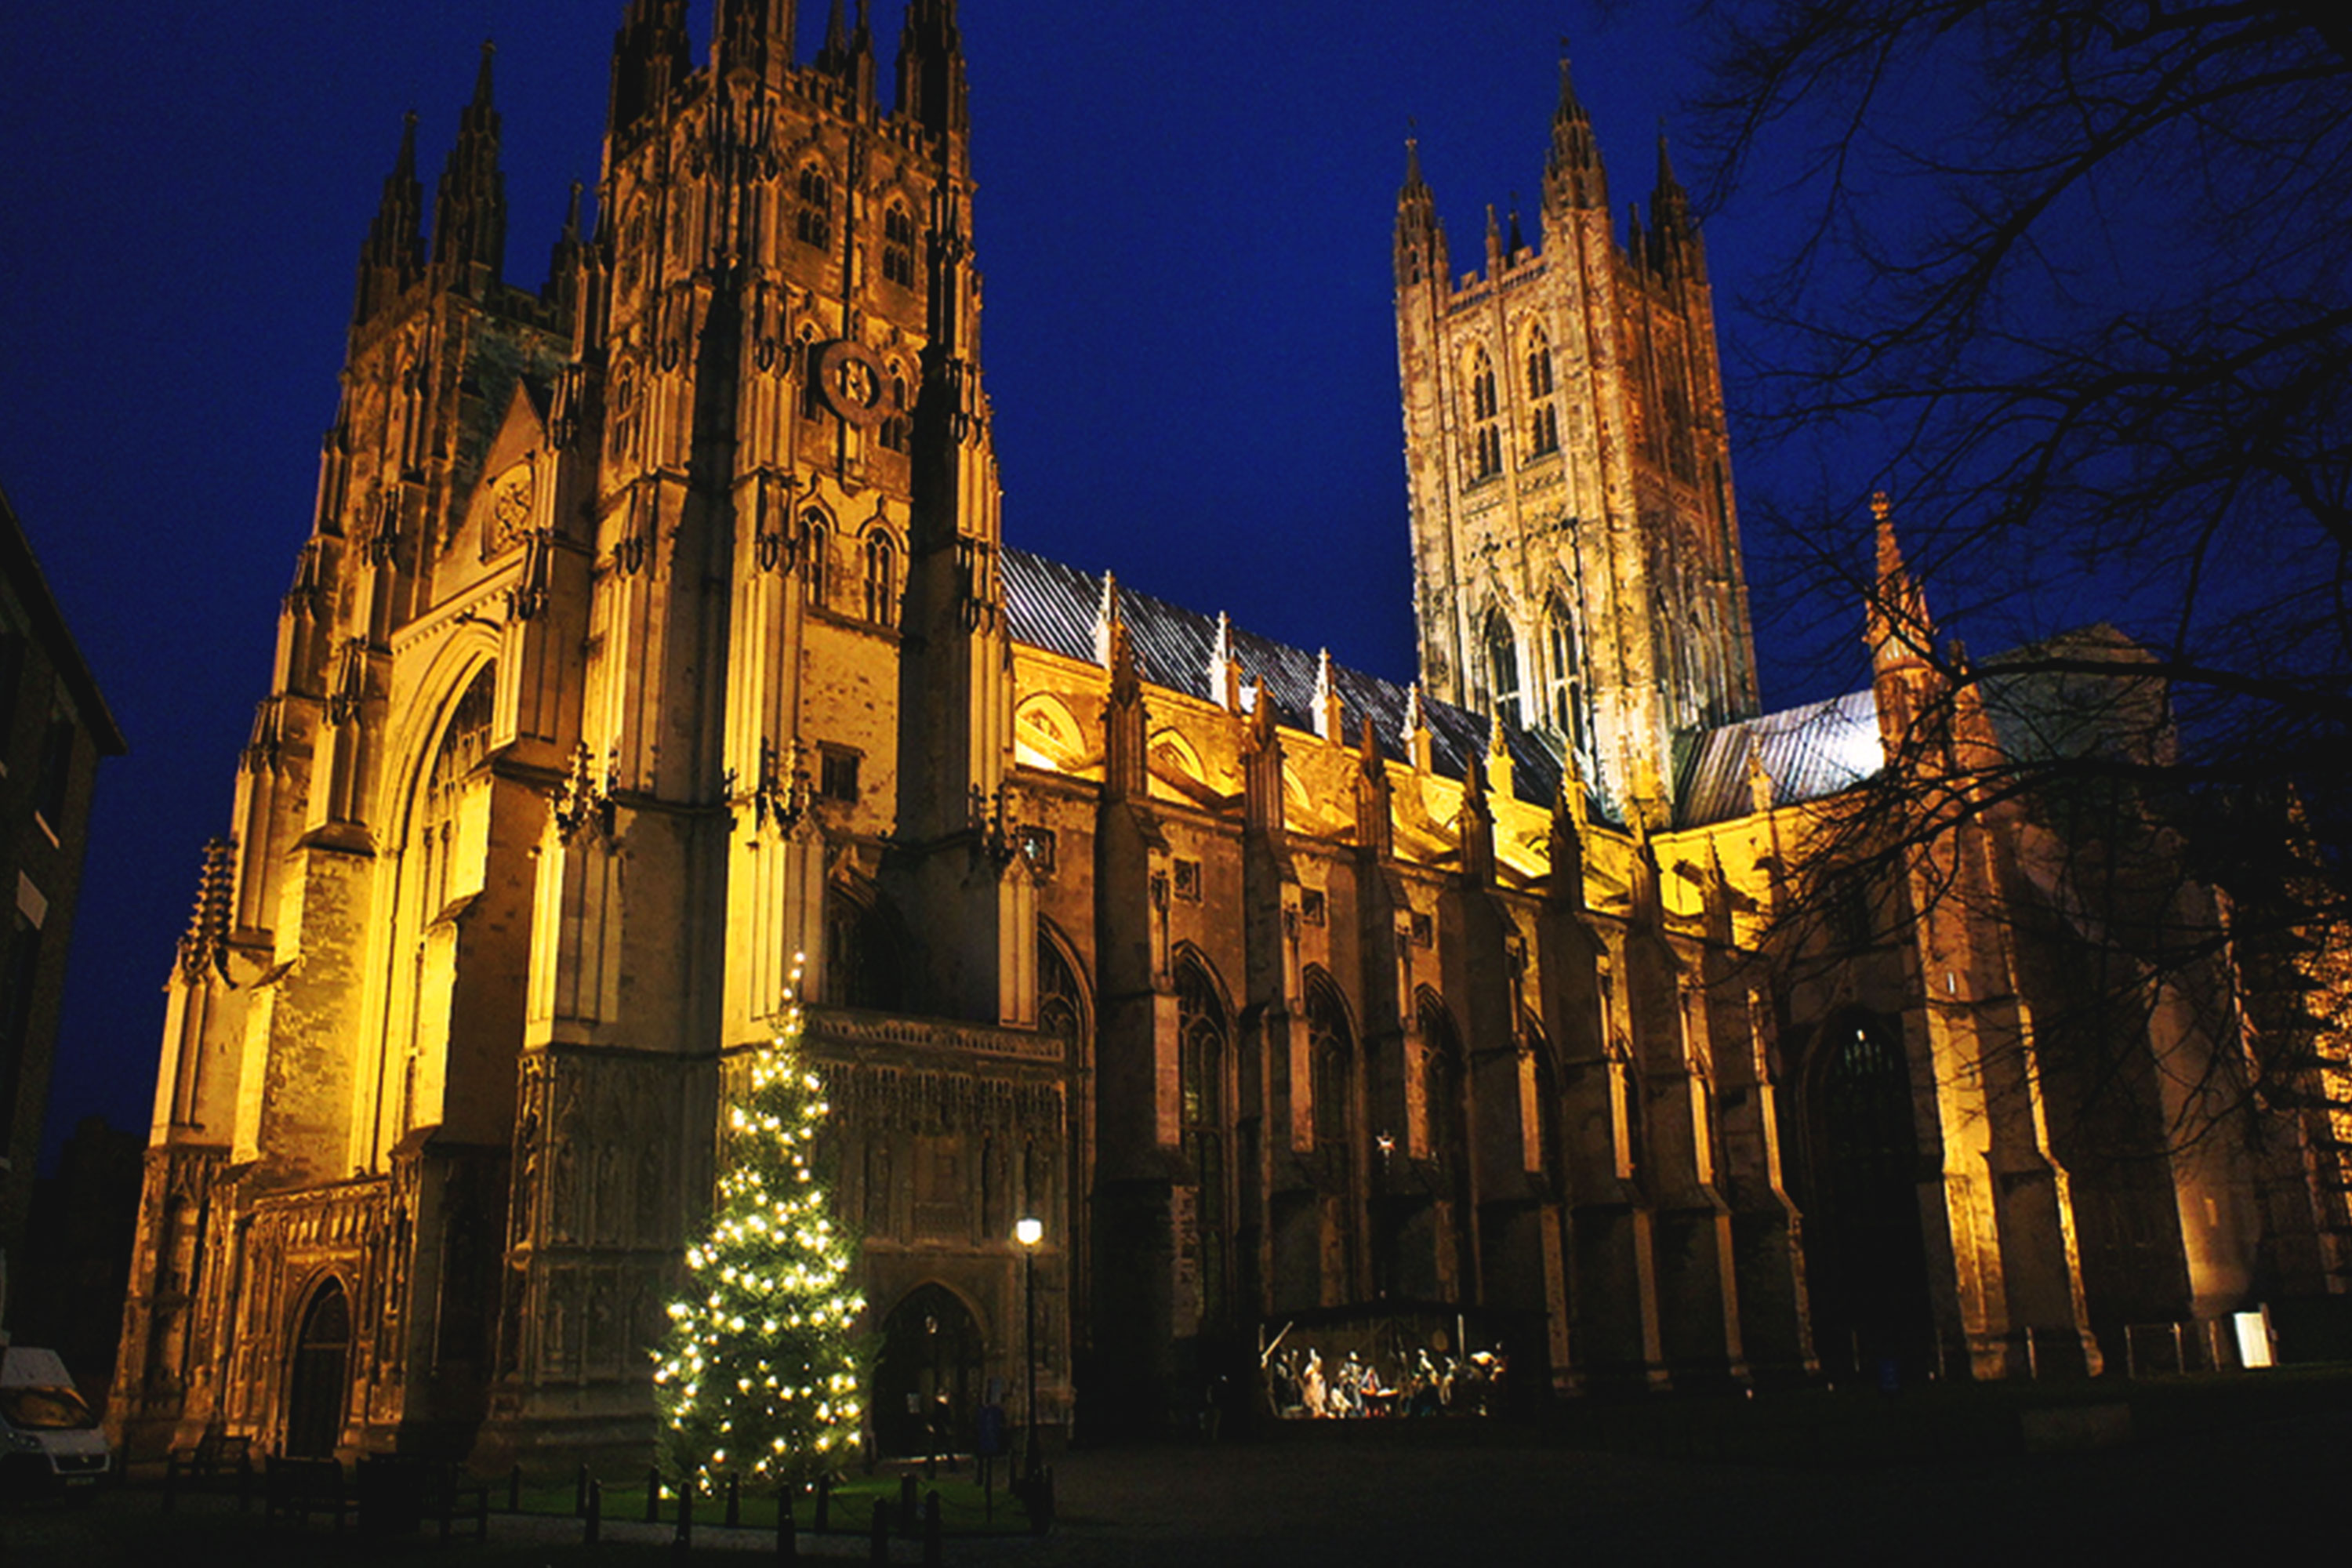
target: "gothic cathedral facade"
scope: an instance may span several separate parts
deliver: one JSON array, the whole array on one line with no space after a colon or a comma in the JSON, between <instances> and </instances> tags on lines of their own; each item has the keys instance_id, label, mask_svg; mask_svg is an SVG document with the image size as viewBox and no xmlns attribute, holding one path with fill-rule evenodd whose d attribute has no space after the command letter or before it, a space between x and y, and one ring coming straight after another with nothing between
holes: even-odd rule
<instances>
[{"instance_id":1,"label":"gothic cathedral facade","mask_svg":"<svg viewBox=\"0 0 2352 1568\"><path fill-rule=\"evenodd\" d=\"M1664 157L1648 223L1618 238L1590 124L1563 79L1538 247L1490 227L1484 273L1456 279L1417 163L1402 195L1394 258L1423 679L1392 684L1005 545L981 364L965 69L952 0L909 0L887 109L863 12L797 62L793 0L718 0L709 59L690 58L685 0L630 0L617 41L594 231L569 224L541 289L510 284L489 58L431 205L405 141L364 249L341 404L256 726L172 976L137 1255L111 1420L144 1453L226 1431L294 1454L409 1447L541 1466L646 1454L660 1312L712 1184L721 1083L800 993L838 1127L830 1158L879 1338L875 1442L903 1447L901 1392L970 1405L1024 1356L1018 1216L1039 1216L1040 1417L1060 1427L1156 1426L1285 1324L1422 1315L1483 1325L1525 1394L1807 1377L1851 1335L1987 1377L2056 1358L2093 1369L2115 1323L2242 1307L2279 1255L2315 1260L2334 1241L2235 1152L2210 1151L2088 1218L2031 1069L2027 972L2011 941L1927 900L1828 962L1760 962L1817 801L1854 779L1801 759L1885 748L1927 669L1883 626L1877 688L1796 718L1759 713L1703 246ZM2103 1259L2126 1240L2161 1261L2126 1279Z\"/></svg>"}]
</instances>

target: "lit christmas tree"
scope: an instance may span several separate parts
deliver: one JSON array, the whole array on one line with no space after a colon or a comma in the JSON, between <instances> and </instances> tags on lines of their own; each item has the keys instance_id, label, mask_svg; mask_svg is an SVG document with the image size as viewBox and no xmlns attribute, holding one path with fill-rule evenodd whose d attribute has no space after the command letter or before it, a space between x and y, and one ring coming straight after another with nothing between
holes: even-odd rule
<instances>
[{"instance_id":1,"label":"lit christmas tree","mask_svg":"<svg viewBox=\"0 0 2352 1568\"><path fill-rule=\"evenodd\" d=\"M856 1443L862 1412L862 1345L854 1327L866 1304L849 1283L856 1240L832 1218L830 1195L813 1167L815 1139L828 1111L820 1079L799 1060L800 1013L794 1007L782 1034L751 1062L748 1089L730 1105L718 1204L705 1235L687 1250L689 1289L667 1309L671 1326L655 1372L667 1477L709 1495L731 1474L749 1480L807 1482L836 1467Z\"/></svg>"}]
</instances>

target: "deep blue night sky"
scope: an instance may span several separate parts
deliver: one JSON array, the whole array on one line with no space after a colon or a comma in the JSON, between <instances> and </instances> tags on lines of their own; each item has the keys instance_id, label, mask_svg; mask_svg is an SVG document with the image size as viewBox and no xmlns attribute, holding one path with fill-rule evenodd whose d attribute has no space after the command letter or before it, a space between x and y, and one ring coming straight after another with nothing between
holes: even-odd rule
<instances>
[{"instance_id":1,"label":"deep blue night sky","mask_svg":"<svg viewBox=\"0 0 2352 1568\"><path fill-rule=\"evenodd\" d=\"M51 1148L87 1113L144 1126L172 947L188 913L203 840L226 829L236 754L268 680L277 606L310 516L319 439L331 419L357 253L407 109L418 110L428 195L487 36L495 37L509 207L509 278L539 280L572 178L595 181L616 1L87 0L13 5L0 33L0 476L134 750L102 773L49 1122ZM1696 81L1695 51L1671 9L1488 0L1473 7L1388 0L1105 5L1099 0L968 0L987 382L997 412L1008 539L1391 677L1411 675L1412 626L1391 309L1390 229L1410 123L1462 266L1480 256L1485 207L1538 193L1563 32L1612 169L1618 203L1648 199L1656 127ZM1839 679L1794 657L1794 630L1856 654L1852 601L1783 607L1759 587L1768 706L1823 695ZM1769 207L1731 205L1706 229L1727 340L1747 326L1732 298L1774 255ZM883 0L874 16L887 82L902 5ZM814 47L823 6L808 0L803 52Z\"/></svg>"}]
</instances>

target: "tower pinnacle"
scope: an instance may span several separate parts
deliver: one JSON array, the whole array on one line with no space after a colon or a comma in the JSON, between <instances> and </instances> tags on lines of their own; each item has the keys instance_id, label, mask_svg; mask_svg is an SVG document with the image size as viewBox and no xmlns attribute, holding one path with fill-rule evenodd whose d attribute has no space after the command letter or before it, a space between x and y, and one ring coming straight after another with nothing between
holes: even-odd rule
<instances>
[{"instance_id":1,"label":"tower pinnacle","mask_svg":"<svg viewBox=\"0 0 2352 1568\"><path fill-rule=\"evenodd\" d=\"M362 249L354 321L364 321L407 289L422 272L422 188L416 174L415 143L417 116L407 112L394 171L385 179L380 205Z\"/></svg>"},{"instance_id":2,"label":"tower pinnacle","mask_svg":"<svg viewBox=\"0 0 2352 1568\"><path fill-rule=\"evenodd\" d=\"M454 286L467 293L479 293L499 280L506 234L506 204L499 162L500 121L493 100L494 43L484 42L473 98L461 114L459 133L440 177L434 216L433 261Z\"/></svg>"}]
</instances>

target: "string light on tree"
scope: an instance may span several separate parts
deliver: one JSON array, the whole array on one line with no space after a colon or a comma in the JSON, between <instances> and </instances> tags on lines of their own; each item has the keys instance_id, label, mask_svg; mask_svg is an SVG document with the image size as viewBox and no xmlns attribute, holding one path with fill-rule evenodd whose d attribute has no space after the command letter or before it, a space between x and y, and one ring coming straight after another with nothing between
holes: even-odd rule
<instances>
[{"instance_id":1,"label":"string light on tree","mask_svg":"<svg viewBox=\"0 0 2352 1568\"><path fill-rule=\"evenodd\" d=\"M666 1472L672 1482L713 1494L730 1474L747 1479L807 1481L835 1468L857 1439L863 1413L864 1347L855 1327L866 1304L850 1284L857 1238L833 1217L830 1191L814 1168L814 1146L829 1110L820 1079L801 1058L803 1016L795 1001L776 1037L752 1056L747 1082L728 1106L718 1201L706 1230L688 1249L688 1289L668 1307L669 1331L655 1359Z\"/></svg>"}]
</instances>

